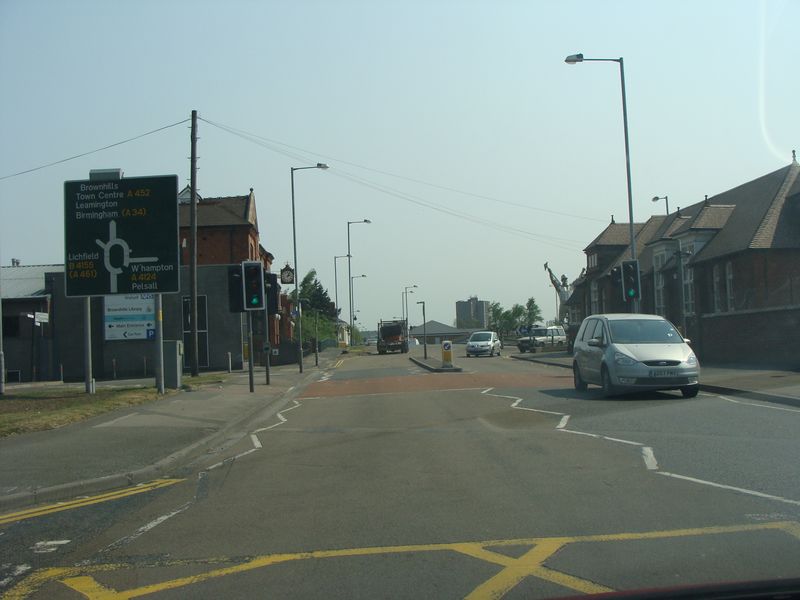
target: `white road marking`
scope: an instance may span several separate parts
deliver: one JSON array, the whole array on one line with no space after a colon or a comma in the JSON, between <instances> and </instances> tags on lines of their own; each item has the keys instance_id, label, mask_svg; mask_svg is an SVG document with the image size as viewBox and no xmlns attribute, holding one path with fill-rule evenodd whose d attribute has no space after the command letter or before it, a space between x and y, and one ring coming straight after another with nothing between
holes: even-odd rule
<instances>
[{"instance_id":1,"label":"white road marking","mask_svg":"<svg viewBox=\"0 0 800 600\"><path fill-rule=\"evenodd\" d=\"M279 422L269 426L255 430L253 433L255 434L272 429L273 428L281 425L288 420L282 414L301 406L301 403L293 399L294 405L288 408L282 410L275 414L279 418Z\"/></svg>"},{"instance_id":2,"label":"white road marking","mask_svg":"<svg viewBox=\"0 0 800 600\"><path fill-rule=\"evenodd\" d=\"M564 415L557 426L556 429L564 429L570 417L570 415Z\"/></svg>"},{"instance_id":3,"label":"white road marking","mask_svg":"<svg viewBox=\"0 0 800 600\"><path fill-rule=\"evenodd\" d=\"M774 410L778 410L787 412L791 412L800 413L800 409L795 409L770 405L751 402L747 402L730 398L720 395L715 396L729 402L739 404Z\"/></svg>"},{"instance_id":4,"label":"white road marking","mask_svg":"<svg viewBox=\"0 0 800 600\"><path fill-rule=\"evenodd\" d=\"M176 509L159 517L139 528L132 534L123 537L103 548L100 552L105 553L119 548L135 540L144 534L171 518L187 510L193 503L190 501Z\"/></svg>"},{"instance_id":5,"label":"white road marking","mask_svg":"<svg viewBox=\"0 0 800 600\"><path fill-rule=\"evenodd\" d=\"M737 492L790 504L800 506L800 501L785 498L756 491L718 483L677 474L670 473L662 471L657 471L658 474L695 483L701 484Z\"/></svg>"},{"instance_id":6,"label":"white road marking","mask_svg":"<svg viewBox=\"0 0 800 600\"><path fill-rule=\"evenodd\" d=\"M38 542L31 547L34 553L40 554L43 553L51 553L57 551L59 547L70 543L72 540L52 540L48 541L42 541Z\"/></svg>"},{"instance_id":7,"label":"white road marking","mask_svg":"<svg viewBox=\"0 0 800 600\"><path fill-rule=\"evenodd\" d=\"M642 455L646 466L648 470L658 470L658 464L652 449L651 447L642 447Z\"/></svg>"},{"instance_id":8,"label":"white road marking","mask_svg":"<svg viewBox=\"0 0 800 600\"><path fill-rule=\"evenodd\" d=\"M255 433L254 433L250 435L251 440L253 444L256 449L261 449L262 445Z\"/></svg>"}]
</instances>

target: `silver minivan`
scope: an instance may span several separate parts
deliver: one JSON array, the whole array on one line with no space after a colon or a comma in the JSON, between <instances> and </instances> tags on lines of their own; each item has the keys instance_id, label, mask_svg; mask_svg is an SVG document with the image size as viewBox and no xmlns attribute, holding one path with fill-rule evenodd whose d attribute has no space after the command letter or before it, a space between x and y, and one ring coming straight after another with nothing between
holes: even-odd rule
<instances>
[{"instance_id":1,"label":"silver minivan","mask_svg":"<svg viewBox=\"0 0 800 600\"><path fill-rule=\"evenodd\" d=\"M658 315L640 314L600 314L587 317L582 323L574 342L573 361L574 386L576 390L585 390L590 383L602 386L605 397L621 392L641 390L668 390L679 389L686 398L697 396L699 388L700 363L688 343L669 321Z\"/></svg>"}]
</instances>

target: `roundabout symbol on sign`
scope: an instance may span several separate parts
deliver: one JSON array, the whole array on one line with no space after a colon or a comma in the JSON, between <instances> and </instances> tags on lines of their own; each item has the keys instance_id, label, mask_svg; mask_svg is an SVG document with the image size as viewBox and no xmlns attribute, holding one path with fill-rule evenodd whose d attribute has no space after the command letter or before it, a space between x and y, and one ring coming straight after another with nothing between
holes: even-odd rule
<instances>
[{"instance_id":1,"label":"roundabout symbol on sign","mask_svg":"<svg viewBox=\"0 0 800 600\"><path fill-rule=\"evenodd\" d=\"M443 343L443 349L447 351L451 350L451 343L450 341L446 341L444 342Z\"/></svg>"}]
</instances>

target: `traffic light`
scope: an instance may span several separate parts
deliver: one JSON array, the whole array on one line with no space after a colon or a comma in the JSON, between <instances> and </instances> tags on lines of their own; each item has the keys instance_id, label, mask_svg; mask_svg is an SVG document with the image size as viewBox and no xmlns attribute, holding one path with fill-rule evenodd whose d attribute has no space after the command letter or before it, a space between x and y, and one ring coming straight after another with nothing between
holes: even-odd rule
<instances>
[{"instance_id":1,"label":"traffic light","mask_svg":"<svg viewBox=\"0 0 800 600\"><path fill-rule=\"evenodd\" d=\"M622 287L623 297L626 302L633 302L641 299L641 284L640 279L639 264L638 260L627 260L622 262Z\"/></svg>"},{"instance_id":2,"label":"traffic light","mask_svg":"<svg viewBox=\"0 0 800 600\"><path fill-rule=\"evenodd\" d=\"M235 313L239 313L243 312L243 295L242 272L241 265L232 265L228 267L228 287L229 311Z\"/></svg>"},{"instance_id":3,"label":"traffic light","mask_svg":"<svg viewBox=\"0 0 800 600\"><path fill-rule=\"evenodd\" d=\"M246 261L241 263L244 307L244 311L255 311L264 310L265 306L265 302L264 271L262 263L257 261Z\"/></svg>"},{"instance_id":4,"label":"traffic light","mask_svg":"<svg viewBox=\"0 0 800 600\"><path fill-rule=\"evenodd\" d=\"M269 315L279 314L279 297L280 287L277 274L270 273L266 273L265 277L267 304L267 311Z\"/></svg>"}]
</instances>

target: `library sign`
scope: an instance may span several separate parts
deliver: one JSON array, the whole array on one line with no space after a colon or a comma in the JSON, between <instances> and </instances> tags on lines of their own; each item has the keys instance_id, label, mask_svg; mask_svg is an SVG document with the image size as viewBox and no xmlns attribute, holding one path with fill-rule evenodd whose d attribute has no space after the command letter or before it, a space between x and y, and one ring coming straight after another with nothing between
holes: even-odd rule
<instances>
[{"instance_id":1,"label":"library sign","mask_svg":"<svg viewBox=\"0 0 800 600\"><path fill-rule=\"evenodd\" d=\"M68 181L64 183L65 263L66 295L70 297L149 293L174 293L179 291L179 230L177 192L178 180L176 175L96 181L92 180Z\"/></svg>"}]
</instances>

